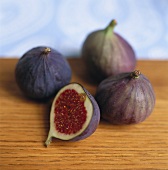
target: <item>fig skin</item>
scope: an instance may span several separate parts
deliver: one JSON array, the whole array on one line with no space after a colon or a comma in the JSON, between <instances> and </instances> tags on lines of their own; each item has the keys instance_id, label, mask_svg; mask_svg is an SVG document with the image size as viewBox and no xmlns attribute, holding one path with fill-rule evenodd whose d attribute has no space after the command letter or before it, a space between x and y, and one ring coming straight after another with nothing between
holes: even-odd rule
<instances>
[{"instance_id":1,"label":"fig skin","mask_svg":"<svg viewBox=\"0 0 168 170\"><path fill-rule=\"evenodd\" d=\"M57 51L55 49L48 47L40 46L32 49L26 52L19 60L16 66L15 73L16 81L18 85L24 94L29 97L36 99L42 99L40 100L46 99L52 96L62 87L70 82L71 78L71 69L69 64L65 58Z\"/></svg>"},{"instance_id":2,"label":"fig skin","mask_svg":"<svg viewBox=\"0 0 168 170\"><path fill-rule=\"evenodd\" d=\"M153 88L149 80L146 76L142 74L138 71L133 71L135 72L123 73L116 76L112 76L102 81L98 87L96 94L96 99L101 111L101 117L106 120L112 124L134 124L142 122L151 114L154 108L155 104L155 96Z\"/></svg>"},{"instance_id":3,"label":"fig skin","mask_svg":"<svg viewBox=\"0 0 168 170\"><path fill-rule=\"evenodd\" d=\"M92 135L96 130L99 124L100 120L100 110L98 105L94 97L81 85L83 88L83 89L88 97L92 103L93 107L93 114L90 122L88 126L84 131L83 133L78 136L77 136L69 141L77 141L82 140Z\"/></svg>"},{"instance_id":4,"label":"fig skin","mask_svg":"<svg viewBox=\"0 0 168 170\"><path fill-rule=\"evenodd\" d=\"M116 24L117 24L115 20L112 20L110 24L104 29L95 31L89 34L83 44L82 51L82 57L87 66L88 70L88 71L95 80L99 82L110 76L125 72L129 72L134 70L136 65L136 58L135 53L133 49L129 43L122 37L118 34L113 32L113 30Z\"/></svg>"}]
</instances>

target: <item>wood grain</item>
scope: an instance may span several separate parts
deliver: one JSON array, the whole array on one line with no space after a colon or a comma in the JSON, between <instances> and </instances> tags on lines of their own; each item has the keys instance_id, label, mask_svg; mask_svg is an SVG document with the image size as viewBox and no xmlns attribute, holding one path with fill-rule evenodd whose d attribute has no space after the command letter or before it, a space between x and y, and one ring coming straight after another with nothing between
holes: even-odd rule
<instances>
[{"instance_id":1,"label":"wood grain","mask_svg":"<svg viewBox=\"0 0 168 170\"><path fill-rule=\"evenodd\" d=\"M10 169L22 170L43 169L48 170L52 169L59 170L95 170L110 170L114 169L119 170L161 170L168 169L168 61L138 61L137 68L148 77L153 85L156 95L156 106L151 116L144 122L140 124L127 126L115 126L111 125L106 122L101 120L97 130L93 135L83 141L75 142L67 142L58 140L54 140L48 148L43 145L47 137L49 126L49 118L50 108L52 100L44 102L38 102L28 99L21 93L16 84L14 76L14 70L18 59L0 59L0 136L0 170L12 170ZM73 70L73 75L72 80L82 84L94 95L96 91L97 84L86 74L86 69L81 60L72 58L73 59L68 59Z\"/></svg>"}]
</instances>

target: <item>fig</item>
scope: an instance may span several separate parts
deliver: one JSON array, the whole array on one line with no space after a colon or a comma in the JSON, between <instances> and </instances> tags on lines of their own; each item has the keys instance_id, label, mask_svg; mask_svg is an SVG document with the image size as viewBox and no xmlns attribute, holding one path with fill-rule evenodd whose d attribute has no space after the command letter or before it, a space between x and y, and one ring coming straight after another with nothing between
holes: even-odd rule
<instances>
[{"instance_id":1,"label":"fig","mask_svg":"<svg viewBox=\"0 0 168 170\"><path fill-rule=\"evenodd\" d=\"M53 101L50 113L50 128L47 140L46 140L45 144L47 147L50 143L52 139L52 137L63 140L74 141L78 141L84 139L88 137L94 133L99 123L100 119L100 112L99 107L93 96L81 85L77 83L70 83L62 88L56 95Z\"/></svg>"},{"instance_id":2,"label":"fig","mask_svg":"<svg viewBox=\"0 0 168 170\"><path fill-rule=\"evenodd\" d=\"M20 58L16 66L15 73L16 81L18 85L24 94L32 98L37 99L45 99L50 97L56 94L57 91L65 85L69 83L71 79L71 69L69 64L65 58L57 51L54 49L49 47L39 46L28 51Z\"/></svg>"},{"instance_id":3,"label":"fig","mask_svg":"<svg viewBox=\"0 0 168 170\"><path fill-rule=\"evenodd\" d=\"M108 77L114 75L125 72L130 72L134 70L136 65L136 58L135 53L133 49L129 43L122 37L118 34L113 31L117 23L116 20L112 20L108 26L104 29L95 31L89 34L83 44L82 51L82 57L87 66L89 72L92 77L99 82Z\"/></svg>"},{"instance_id":4,"label":"fig","mask_svg":"<svg viewBox=\"0 0 168 170\"><path fill-rule=\"evenodd\" d=\"M115 76L111 76L102 81L99 85L96 92L96 100L100 108L101 116L104 119L108 121L112 124L134 124L142 122L151 114L154 108L155 102L155 96L153 88L148 78L144 75L138 70L134 70L136 71L126 73L122 73Z\"/></svg>"}]
</instances>

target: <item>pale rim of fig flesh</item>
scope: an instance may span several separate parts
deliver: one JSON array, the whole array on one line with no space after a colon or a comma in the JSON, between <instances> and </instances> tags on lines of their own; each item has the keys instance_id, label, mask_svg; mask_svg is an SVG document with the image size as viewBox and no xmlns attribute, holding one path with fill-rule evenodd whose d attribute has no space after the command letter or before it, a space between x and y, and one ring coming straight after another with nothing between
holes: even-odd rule
<instances>
[{"instance_id":1,"label":"pale rim of fig flesh","mask_svg":"<svg viewBox=\"0 0 168 170\"><path fill-rule=\"evenodd\" d=\"M80 135L88 126L91 120L93 113L93 107L92 103L87 95L85 95L85 99L84 104L87 114L86 116L86 120L83 125L81 129L77 132L73 134L66 134L58 132L57 130L54 122L55 114L54 109L55 111L55 105L56 101L60 95L62 93L66 90L72 89L76 91L79 94L86 94L83 88L80 84L76 83L71 83L65 86L58 92L53 101L50 113L50 128L47 140L46 139L45 145L47 146L51 143L52 137L54 137L58 139L65 140L69 140L75 138L75 137Z\"/></svg>"}]
</instances>

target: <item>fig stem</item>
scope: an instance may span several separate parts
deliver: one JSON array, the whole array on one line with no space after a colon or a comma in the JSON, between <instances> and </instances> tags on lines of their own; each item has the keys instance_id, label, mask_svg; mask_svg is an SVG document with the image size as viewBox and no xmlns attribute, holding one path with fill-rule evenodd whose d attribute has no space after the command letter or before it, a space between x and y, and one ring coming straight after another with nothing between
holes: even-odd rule
<instances>
[{"instance_id":1,"label":"fig stem","mask_svg":"<svg viewBox=\"0 0 168 170\"><path fill-rule=\"evenodd\" d=\"M48 136L48 137L45 143L45 144L47 148L50 144L52 140L52 135L51 137L50 132Z\"/></svg>"},{"instance_id":2,"label":"fig stem","mask_svg":"<svg viewBox=\"0 0 168 170\"><path fill-rule=\"evenodd\" d=\"M109 25L105 28L106 35L110 37L113 33L114 28L117 24L116 20L112 20Z\"/></svg>"},{"instance_id":3,"label":"fig stem","mask_svg":"<svg viewBox=\"0 0 168 170\"><path fill-rule=\"evenodd\" d=\"M43 52L46 54L47 54L52 51L51 50L49 47L46 47Z\"/></svg>"},{"instance_id":4,"label":"fig stem","mask_svg":"<svg viewBox=\"0 0 168 170\"><path fill-rule=\"evenodd\" d=\"M114 30L114 28L117 24L117 22L114 18L114 20L112 20L108 26L108 27L112 27Z\"/></svg>"},{"instance_id":5,"label":"fig stem","mask_svg":"<svg viewBox=\"0 0 168 170\"><path fill-rule=\"evenodd\" d=\"M139 75L142 73L138 70L136 70L131 73L131 77L135 78L139 78Z\"/></svg>"}]
</instances>

